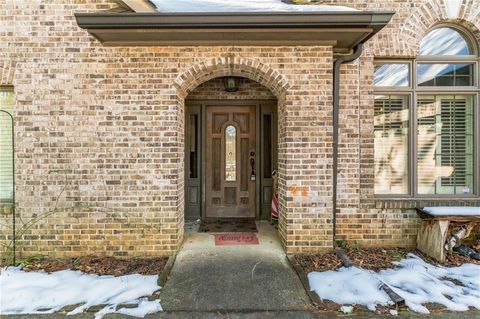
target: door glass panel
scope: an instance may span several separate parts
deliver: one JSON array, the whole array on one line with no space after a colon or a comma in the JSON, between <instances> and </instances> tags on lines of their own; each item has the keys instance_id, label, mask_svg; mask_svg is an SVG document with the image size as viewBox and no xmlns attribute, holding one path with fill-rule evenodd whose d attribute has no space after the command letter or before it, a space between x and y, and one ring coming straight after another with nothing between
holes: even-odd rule
<instances>
[{"instance_id":1,"label":"door glass panel","mask_svg":"<svg viewBox=\"0 0 480 319\"><path fill-rule=\"evenodd\" d=\"M226 127L225 132L225 177L226 181L236 181L236 129L234 125L230 125Z\"/></svg>"},{"instance_id":2,"label":"door glass panel","mask_svg":"<svg viewBox=\"0 0 480 319\"><path fill-rule=\"evenodd\" d=\"M222 180L221 173L222 167L221 160L221 156L218 156L218 154L221 154L221 147L222 143L221 138L213 138L212 140L211 155L212 160L211 161L211 165L212 181L213 181L212 185L212 189L218 192L221 188L221 184Z\"/></svg>"},{"instance_id":3,"label":"door glass panel","mask_svg":"<svg viewBox=\"0 0 480 319\"><path fill-rule=\"evenodd\" d=\"M264 138L263 142L264 154L264 178L271 178L272 176L272 138L271 129L272 131L271 124L271 117L269 114L265 114L263 119L264 121Z\"/></svg>"},{"instance_id":4,"label":"door glass panel","mask_svg":"<svg viewBox=\"0 0 480 319\"><path fill-rule=\"evenodd\" d=\"M189 178L198 178L198 155L199 157L198 150L198 136L197 132L198 128L198 115L190 115L189 142Z\"/></svg>"}]
</instances>

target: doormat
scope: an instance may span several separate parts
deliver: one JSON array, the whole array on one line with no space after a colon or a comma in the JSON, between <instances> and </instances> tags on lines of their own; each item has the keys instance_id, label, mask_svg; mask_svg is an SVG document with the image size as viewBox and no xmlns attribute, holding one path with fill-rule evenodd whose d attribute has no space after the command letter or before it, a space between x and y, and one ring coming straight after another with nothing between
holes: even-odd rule
<instances>
[{"instance_id":1,"label":"doormat","mask_svg":"<svg viewBox=\"0 0 480 319\"><path fill-rule=\"evenodd\" d=\"M202 221L202 222L199 228L199 232L220 233L233 233L238 232L240 233L257 232L257 228L256 226L255 219L217 219L219 220L207 221Z\"/></svg>"},{"instance_id":2,"label":"doormat","mask_svg":"<svg viewBox=\"0 0 480 319\"><path fill-rule=\"evenodd\" d=\"M255 233L226 233L222 234L215 234L215 245L217 246L230 245L258 245L259 241Z\"/></svg>"}]
</instances>

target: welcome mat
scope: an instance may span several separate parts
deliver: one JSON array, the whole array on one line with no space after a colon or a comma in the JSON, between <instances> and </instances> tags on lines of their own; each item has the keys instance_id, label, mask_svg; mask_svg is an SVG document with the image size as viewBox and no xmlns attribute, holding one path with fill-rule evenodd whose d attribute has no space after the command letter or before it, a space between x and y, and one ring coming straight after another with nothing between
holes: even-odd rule
<instances>
[{"instance_id":1,"label":"welcome mat","mask_svg":"<svg viewBox=\"0 0 480 319\"><path fill-rule=\"evenodd\" d=\"M257 228L256 226L255 219L217 219L219 220L202 221L199 228L199 232L220 233L230 233L234 232L243 233L257 232Z\"/></svg>"},{"instance_id":2,"label":"welcome mat","mask_svg":"<svg viewBox=\"0 0 480 319\"><path fill-rule=\"evenodd\" d=\"M215 234L215 245L217 246L230 245L258 245L259 241L255 233L225 233L221 234Z\"/></svg>"}]
</instances>

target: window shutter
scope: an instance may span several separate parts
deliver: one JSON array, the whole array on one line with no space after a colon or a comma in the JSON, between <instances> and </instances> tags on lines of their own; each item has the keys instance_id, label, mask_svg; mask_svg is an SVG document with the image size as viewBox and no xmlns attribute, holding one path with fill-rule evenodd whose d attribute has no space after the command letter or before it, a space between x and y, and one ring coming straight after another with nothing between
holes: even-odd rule
<instances>
[{"instance_id":1,"label":"window shutter","mask_svg":"<svg viewBox=\"0 0 480 319\"><path fill-rule=\"evenodd\" d=\"M465 99L441 99L441 124L442 122L440 144L441 166L448 166L453 168L453 172L450 176L441 178L441 182L442 186L462 186L467 184L466 178L467 174L467 155L469 155L467 151L467 108Z\"/></svg>"},{"instance_id":2,"label":"window shutter","mask_svg":"<svg viewBox=\"0 0 480 319\"><path fill-rule=\"evenodd\" d=\"M12 156L13 149L12 140L12 133L11 118L6 114L0 111L0 202L11 202L13 197L12 186L13 169ZM9 91L0 91L0 109L8 111L12 113L13 111L13 93Z\"/></svg>"},{"instance_id":3,"label":"window shutter","mask_svg":"<svg viewBox=\"0 0 480 319\"><path fill-rule=\"evenodd\" d=\"M383 121L376 121L375 126L375 131L383 131L385 134L391 131L395 133L402 133L397 131L403 127L401 115L404 108L404 103L402 98L379 98L375 100L375 117L379 116L383 117Z\"/></svg>"},{"instance_id":4,"label":"window shutter","mask_svg":"<svg viewBox=\"0 0 480 319\"><path fill-rule=\"evenodd\" d=\"M434 155L436 151L436 114L437 112L435 106L436 106L434 98L422 98L418 100L418 132L418 158L419 172L435 172L436 167L433 153ZM423 174L419 173L419 179L420 185L428 184L431 178L428 174ZM432 156L433 160L429 160Z\"/></svg>"},{"instance_id":5,"label":"window shutter","mask_svg":"<svg viewBox=\"0 0 480 319\"><path fill-rule=\"evenodd\" d=\"M374 106L375 123L374 121L375 137L375 192L378 194L406 194L408 191L408 126L408 100L407 96L376 96Z\"/></svg>"},{"instance_id":6,"label":"window shutter","mask_svg":"<svg viewBox=\"0 0 480 319\"><path fill-rule=\"evenodd\" d=\"M418 99L418 162L419 192L433 194L468 194L473 192L473 161L474 157L473 136L473 110L472 96L463 96L452 95L448 96L425 96Z\"/></svg>"}]
</instances>

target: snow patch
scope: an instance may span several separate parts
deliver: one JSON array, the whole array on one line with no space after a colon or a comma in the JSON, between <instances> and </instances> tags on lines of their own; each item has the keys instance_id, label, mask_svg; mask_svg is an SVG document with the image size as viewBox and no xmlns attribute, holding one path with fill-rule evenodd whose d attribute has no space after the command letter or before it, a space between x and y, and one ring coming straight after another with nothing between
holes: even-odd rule
<instances>
[{"instance_id":1,"label":"snow patch","mask_svg":"<svg viewBox=\"0 0 480 319\"><path fill-rule=\"evenodd\" d=\"M438 303L453 311L465 311L472 307L480 309L480 266L472 264L465 264L459 267L453 267L449 268L430 265L415 255L409 254L407 258L394 264L398 267L381 271L377 273L355 267L347 268L342 268L337 271L313 272L308 274L310 287L323 299L327 299L340 304L355 304L367 306L371 310L375 310L376 305L389 305L394 304L380 287L382 282L386 283L392 290L405 299L406 304L412 311L429 314L429 310L422 304L429 303ZM463 285L456 285L452 279L460 281Z\"/></svg>"},{"instance_id":2,"label":"snow patch","mask_svg":"<svg viewBox=\"0 0 480 319\"><path fill-rule=\"evenodd\" d=\"M130 302L124 304L135 304L139 306L132 308L127 308L123 307L117 310L117 305L108 305L95 314L95 319L101 319L104 315L112 313L117 313L135 317L142 318L149 314L158 312L163 310L160 304L159 300L150 301L146 298L141 299Z\"/></svg>"},{"instance_id":3,"label":"snow patch","mask_svg":"<svg viewBox=\"0 0 480 319\"><path fill-rule=\"evenodd\" d=\"M134 308L121 308L116 312L118 313L131 316L143 318L145 315L158 312L163 310L160 304L159 300L152 301L148 301L148 299L145 299L139 303L138 307Z\"/></svg>"},{"instance_id":4,"label":"snow patch","mask_svg":"<svg viewBox=\"0 0 480 319\"><path fill-rule=\"evenodd\" d=\"M353 307L351 306L341 306L340 311L344 313L345 314L352 314L353 312Z\"/></svg>"},{"instance_id":5,"label":"snow patch","mask_svg":"<svg viewBox=\"0 0 480 319\"><path fill-rule=\"evenodd\" d=\"M466 206L462 207L463 206L457 207L454 206L450 207L424 207L423 210L434 216L443 216L447 215L458 216L472 216L479 215L480 217L480 207L470 207Z\"/></svg>"},{"instance_id":6,"label":"snow patch","mask_svg":"<svg viewBox=\"0 0 480 319\"><path fill-rule=\"evenodd\" d=\"M297 5L284 3L280 0L244 0L240 1L224 0L177 0L173 1L169 0L150 0L160 12L314 12L337 11L359 11L349 7L342 6L320 5Z\"/></svg>"},{"instance_id":7,"label":"snow patch","mask_svg":"<svg viewBox=\"0 0 480 319\"><path fill-rule=\"evenodd\" d=\"M20 268L11 267L0 270L0 314L48 314L53 313L69 305L81 305L67 314L72 315L81 313L93 306L106 304L107 306L95 314L95 318L99 319L108 313L122 313L142 317L149 313L157 312L162 310L159 301L150 301L139 298L151 295L160 288L157 284L158 276L144 276L137 274L117 277L111 276L101 276L68 270L51 273L41 272L24 272ZM137 304L137 308L122 308L117 310L118 304Z\"/></svg>"},{"instance_id":8,"label":"snow patch","mask_svg":"<svg viewBox=\"0 0 480 319\"><path fill-rule=\"evenodd\" d=\"M392 304L392 302L384 291L379 289L380 283L373 272L368 271L355 267L341 268L337 271L315 272L308 273L308 278L311 289L316 292L321 299L327 299L343 305L345 304L350 305L355 304L367 306L370 310L375 310L376 305L381 305L386 306Z\"/></svg>"}]
</instances>

